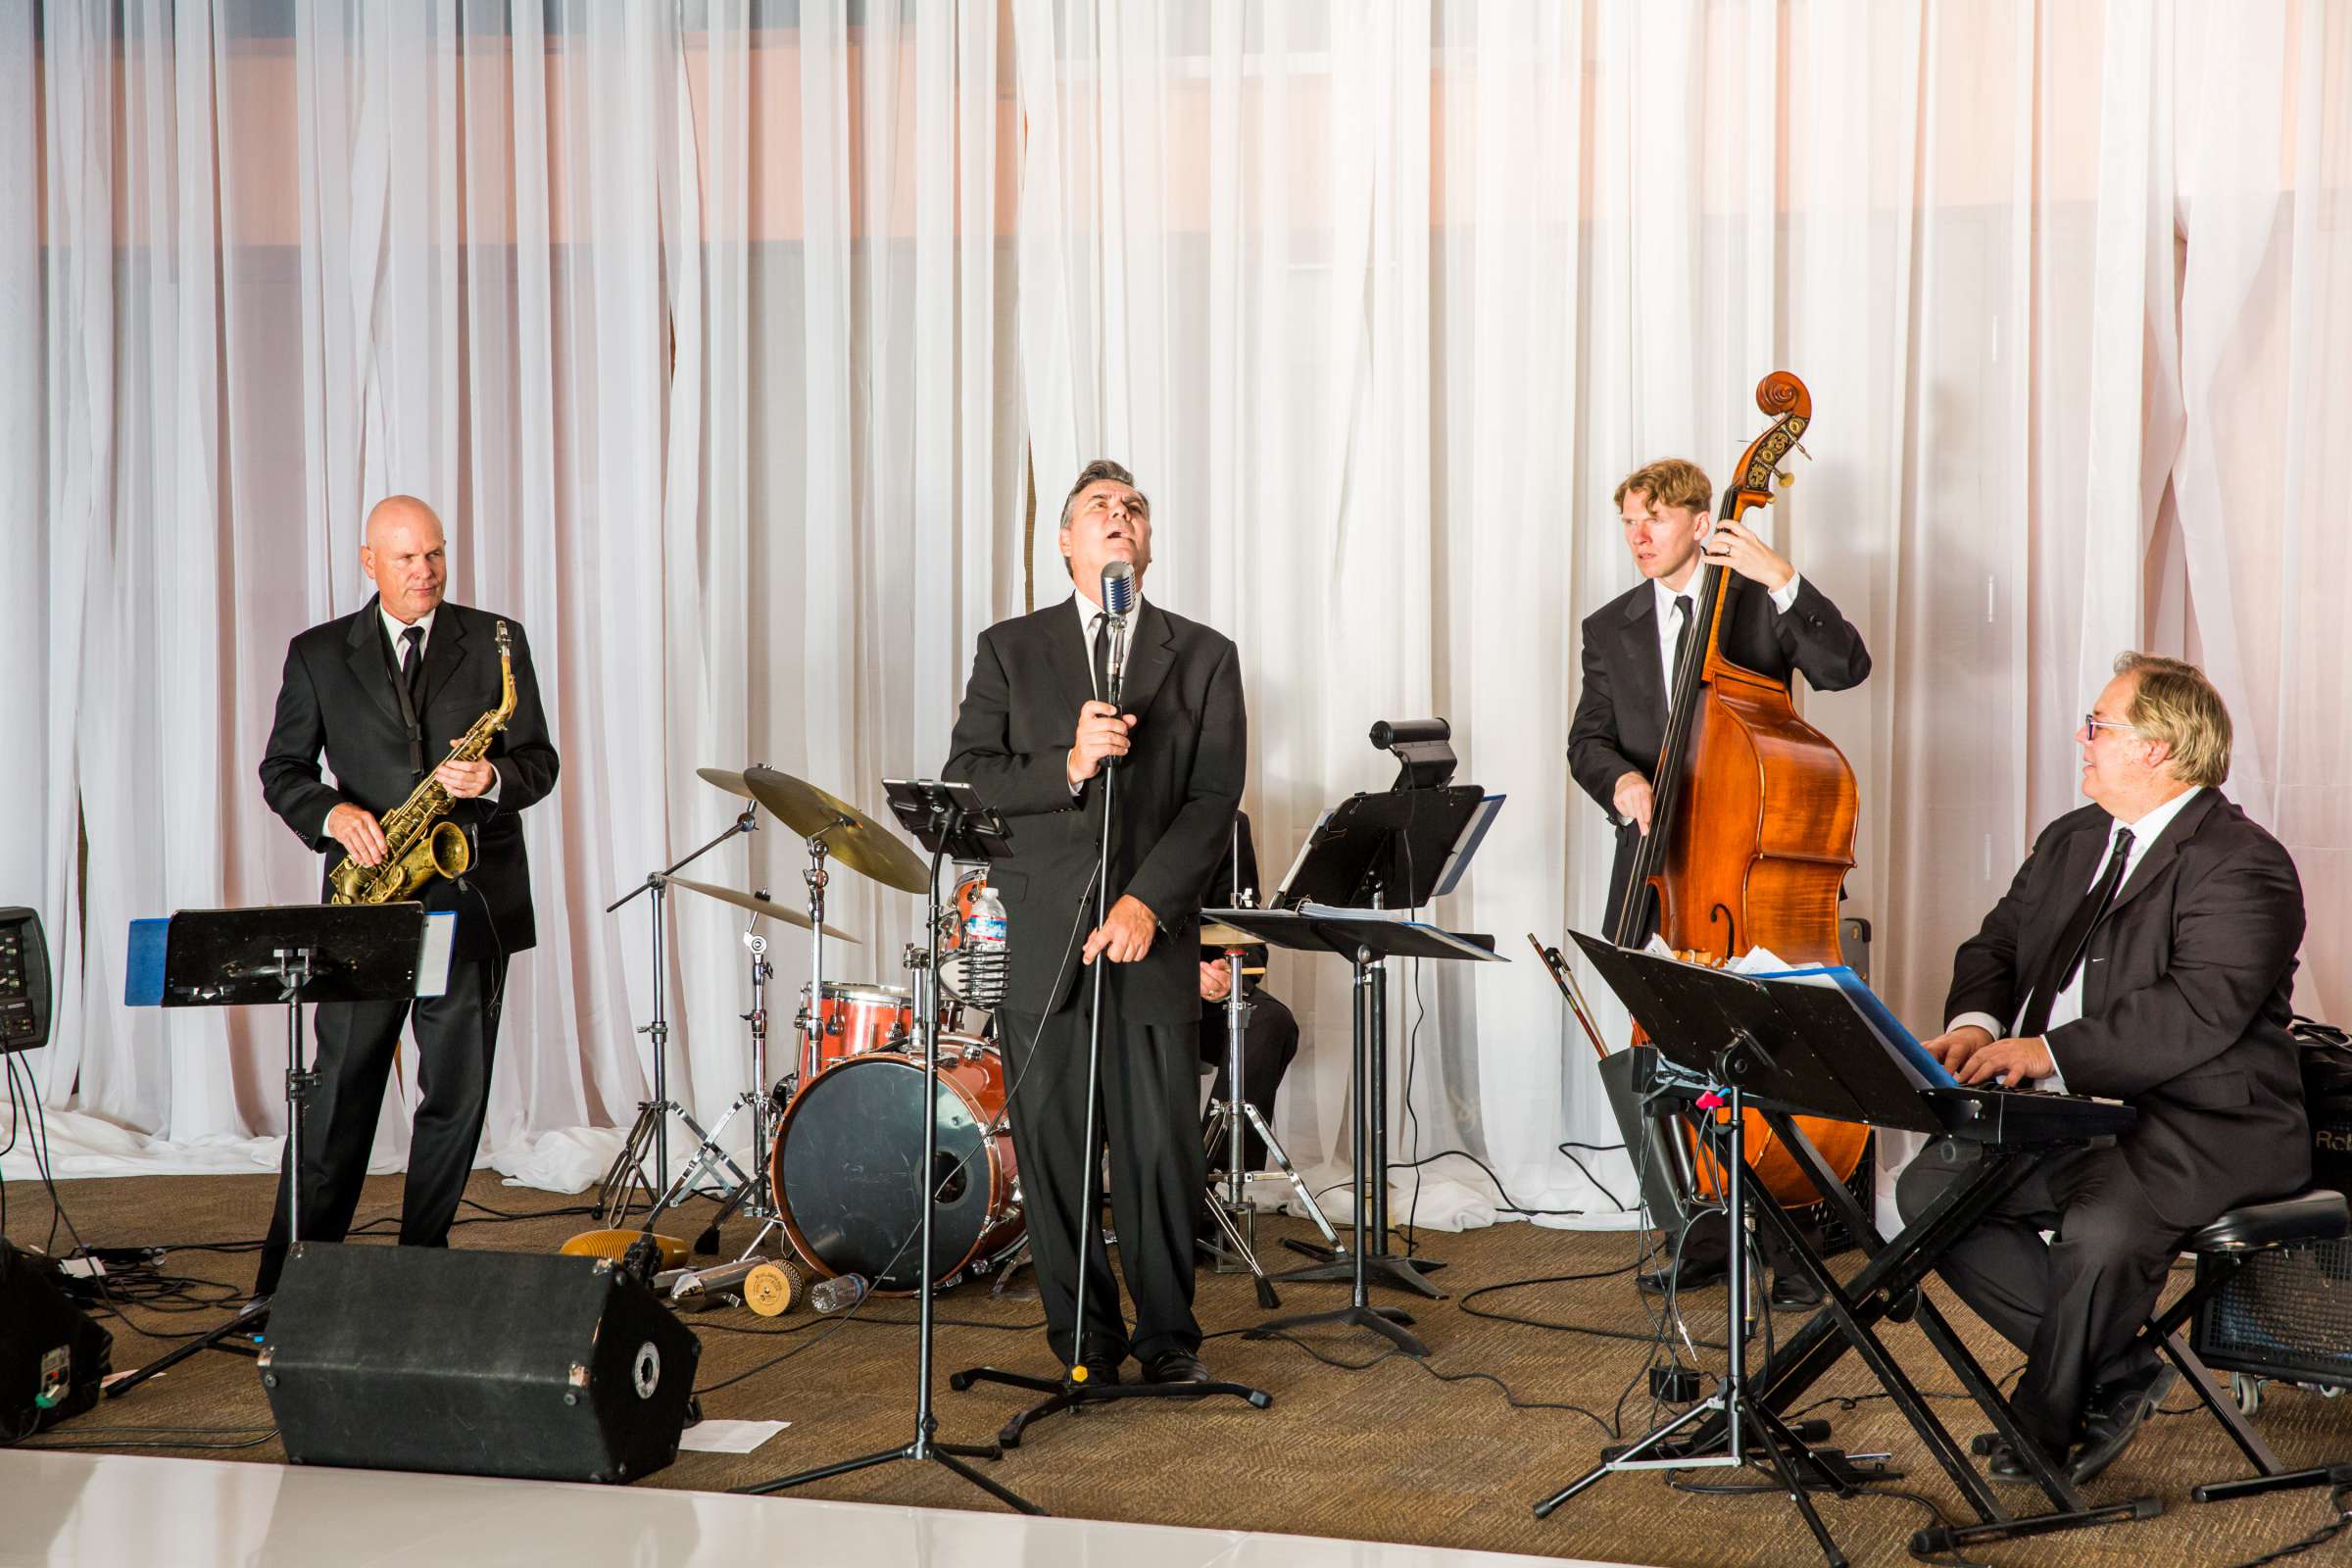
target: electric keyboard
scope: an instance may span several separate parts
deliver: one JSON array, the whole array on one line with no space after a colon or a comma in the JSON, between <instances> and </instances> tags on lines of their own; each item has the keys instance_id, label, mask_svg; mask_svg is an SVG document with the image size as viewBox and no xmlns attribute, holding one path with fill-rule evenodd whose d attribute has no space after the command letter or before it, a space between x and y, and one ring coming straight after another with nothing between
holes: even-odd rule
<instances>
[{"instance_id":1,"label":"electric keyboard","mask_svg":"<svg viewBox=\"0 0 2352 1568\"><path fill-rule=\"evenodd\" d=\"M1979 1144L2019 1147L2087 1144L2114 1139L2132 1129L2137 1111L2123 1102L2087 1096L1979 1086L1922 1090L1922 1096L1950 1136Z\"/></svg>"}]
</instances>

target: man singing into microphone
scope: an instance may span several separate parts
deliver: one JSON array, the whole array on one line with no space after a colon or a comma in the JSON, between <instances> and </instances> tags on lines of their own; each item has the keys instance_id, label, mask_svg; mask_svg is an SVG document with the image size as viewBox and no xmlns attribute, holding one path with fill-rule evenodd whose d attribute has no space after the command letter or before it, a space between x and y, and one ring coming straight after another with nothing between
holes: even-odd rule
<instances>
[{"instance_id":1,"label":"man singing into microphone","mask_svg":"<svg viewBox=\"0 0 2352 1568\"><path fill-rule=\"evenodd\" d=\"M1245 782L1246 721L1238 654L1228 638L1141 599L1152 540L1150 504L1121 465L1100 460L1083 468L1062 507L1057 540L1077 590L1071 599L982 632L943 776L969 782L1011 828L1010 853L990 868L1009 920L1009 987L997 1018L1012 1091L1009 1108L1050 1345L1063 1364L1083 1363L1090 1386L1114 1385L1130 1348L1151 1383L1207 1382L1193 1305L1193 1246L1206 1179L1198 1122L1197 1030L1200 1007L1197 941L1200 895L1223 855ZM1100 1156L1084 1146L1092 964L1107 961L1099 1070L1114 1223L1136 1321L1130 1338L1103 1249L1087 1247L1086 1324L1075 1323L1079 1235L1096 1220L1079 1212L1087 1161ZM1132 566L1136 600L1126 619L1123 665L1112 662L1117 629L1104 613L1103 569L1117 562ZM1106 920L1093 920L1107 769L1116 766Z\"/></svg>"}]
</instances>

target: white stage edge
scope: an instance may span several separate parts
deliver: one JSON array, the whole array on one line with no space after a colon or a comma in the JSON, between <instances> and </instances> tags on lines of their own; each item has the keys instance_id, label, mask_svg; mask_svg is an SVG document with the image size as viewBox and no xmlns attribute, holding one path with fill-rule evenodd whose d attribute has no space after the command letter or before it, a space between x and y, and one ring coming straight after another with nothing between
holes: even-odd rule
<instances>
[{"instance_id":1,"label":"white stage edge","mask_svg":"<svg viewBox=\"0 0 2352 1568\"><path fill-rule=\"evenodd\" d=\"M0 1491L7 1522L0 1534L0 1568L117 1568L127 1563L271 1568L444 1568L448 1564L727 1565L773 1563L853 1568L997 1568L1001 1565L1115 1563L1130 1568L1623 1568L1581 1560L971 1511L270 1464L18 1449L0 1452Z\"/></svg>"}]
</instances>

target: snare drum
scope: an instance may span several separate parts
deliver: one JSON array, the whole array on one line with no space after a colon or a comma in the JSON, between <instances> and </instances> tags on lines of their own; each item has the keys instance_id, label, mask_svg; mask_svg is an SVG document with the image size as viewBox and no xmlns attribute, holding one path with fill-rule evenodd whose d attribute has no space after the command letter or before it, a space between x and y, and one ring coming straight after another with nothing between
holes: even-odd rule
<instances>
[{"instance_id":1,"label":"snare drum","mask_svg":"<svg viewBox=\"0 0 2352 1568\"><path fill-rule=\"evenodd\" d=\"M784 1115L769 1161L770 1185L787 1237L810 1266L828 1277L854 1272L865 1276L879 1294L911 1294L920 1283L919 1231L923 1217L924 1063L919 1055L876 1053L843 1059L805 1087ZM998 1126L1006 1099L1002 1057L993 1046L968 1035L941 1039L939 1077L932 1112L936 1127L933 1277L944 1287L967 1269L994 1267L1021 1239L1026 1229L1017 1197L1017 1167L1009 1132Z\"/></svg>"}]
</instances>

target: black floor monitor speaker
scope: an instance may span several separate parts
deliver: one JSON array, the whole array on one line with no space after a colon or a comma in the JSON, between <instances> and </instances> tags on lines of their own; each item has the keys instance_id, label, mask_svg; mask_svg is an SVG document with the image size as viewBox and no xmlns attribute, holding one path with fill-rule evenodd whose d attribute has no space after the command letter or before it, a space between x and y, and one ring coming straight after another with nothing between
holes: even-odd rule
<instances>
[{"instance_id":1,"label":"black floor monitor speaker","mask_svg":"<svg viewBox=\"0 0 2352 1568\"><path fill-rule=\"evenodd\" d=\"M99 1397L101 1382L111 1370L112 1335L82 1312L59 1283L57 1264L0 1239L0 1445L13 1444L92 1407Z\"/></svg>"},{"instance_id":2,"label":"black floor monitor speaker","mask_svg":"<svg viewBox=\"0 0 2352 1568\"><path fill-rule=\"evenodd\" d=\"M672 1462L686 1418L701 1346L647 1285L608 1258L306 1243L293 1250L274 1298L260 1368L291 1462L593 1482L634 1481Z\"/></svg>"}]
</instances>

